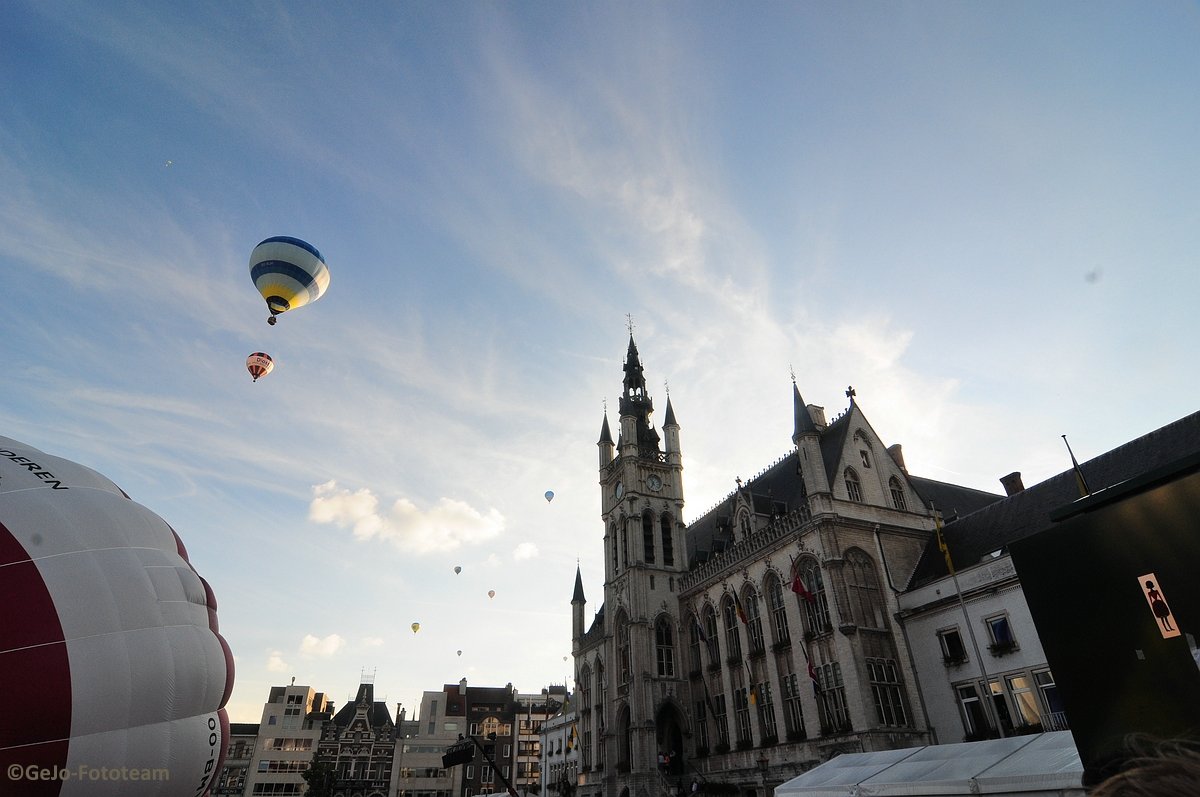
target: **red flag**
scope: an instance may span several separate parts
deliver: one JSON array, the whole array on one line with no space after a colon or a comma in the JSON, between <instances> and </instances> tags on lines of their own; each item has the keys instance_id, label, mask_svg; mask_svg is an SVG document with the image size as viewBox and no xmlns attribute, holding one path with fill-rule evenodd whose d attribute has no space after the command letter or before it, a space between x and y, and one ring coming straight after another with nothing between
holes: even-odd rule
<instances>
[{"instance_id":1,"label":"red flag","mask_svg":"<svg viewBox=\"0 0 1200 797\"><path fill-rule=\"evenodd\" d=\"M812 603L816 601L815 595L809 591L803 581L799 571L796 571L794 578L791 584L791 590L806 601Z\"/></svg>"},{"instance_id":2,"label":"red flag","mask_svg":"<svg viewBox=\"0 0 1200 797\"><path fill-rule=\"evenodd\" d=\"M819 698L821 689L817 672L811 660L808 660L808 674L812 682L814 694L814 697Z\"/></svg>"}]
</instances>

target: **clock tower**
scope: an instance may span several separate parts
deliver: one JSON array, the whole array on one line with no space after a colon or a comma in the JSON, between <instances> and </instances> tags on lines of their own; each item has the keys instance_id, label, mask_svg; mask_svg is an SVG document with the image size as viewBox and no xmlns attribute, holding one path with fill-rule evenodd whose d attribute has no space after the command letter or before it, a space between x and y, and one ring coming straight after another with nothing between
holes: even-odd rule
<instances>
[{"instance_id":1,"label":"clock tower","mask_svg":"<svg viewBox=\"0 0 1200 797\"><path fill-rule=\"evenodd\" d=\"M613 441L606 412L602 426L599 445L599 478L605 549L604 622L606 668L616 700L606 706L606 727L612 730L608 751L620 771L630 771L631 794L639 784L654 792L657 754L683 749L683 659L685 632L679 616L678 581L687 568L679 426L668 394L661 436L652 423L653 408L636 344L631 333L626 353L617 442ZM645 784L631 782L640 777L650 778Z\"/></svg>"}]
</instances>

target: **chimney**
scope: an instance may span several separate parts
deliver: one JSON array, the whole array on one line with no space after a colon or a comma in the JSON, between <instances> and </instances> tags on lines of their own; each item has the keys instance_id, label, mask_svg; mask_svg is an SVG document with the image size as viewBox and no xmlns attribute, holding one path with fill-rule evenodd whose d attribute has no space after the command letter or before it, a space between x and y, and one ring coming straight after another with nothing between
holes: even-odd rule
<instances>
[{"instance_id":1,"label":"chimney","mask_svg":"<svg viewBox=\"0 0 1200 797\"><path fill-rule=\"evenodd\" d=\"M906 475L908 473L903 456L902 449L902 445L897 443L887 448L887 451L898 466Z\"/></svg>"},{"instance_id":2,"label":"chimney","mask_svg":"<svg viewBox=\"0 0 1200 797\"><path fill-rule=\"evenodd\" d=\"M811 420L818 431L823 431L827 426L824 408L810 403L807 407Z\"/></svg>"},{"instance_id":3,"label":"chimney","mask_svg":"<svg viewBox=\"0 0 1200 797\"><path fill-rule=\"evenodd\" d=\"M1025 489L1022 481L1020 472L1014 472L1000 478L1000 482L1004 486L1007 496L1012 496L1024 490Z\"/></svg>"}]
</instances>

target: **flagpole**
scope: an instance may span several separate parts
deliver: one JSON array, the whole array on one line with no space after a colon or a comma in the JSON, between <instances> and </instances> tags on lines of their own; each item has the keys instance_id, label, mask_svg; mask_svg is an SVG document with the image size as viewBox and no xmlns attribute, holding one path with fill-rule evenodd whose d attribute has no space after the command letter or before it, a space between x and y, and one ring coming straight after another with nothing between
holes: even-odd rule
<instances>
[{"instance_id":1,"label":"flagpole","mask_svg":"<svg viewBox=\"0 0 1200 797\"><path fill-rule=\"evenodd\" d=\"M1073 468L1076 478L1078 488L1082 497L1089 497L1091 493L1078 462L1075 457L1065 434L1061 436L1065 443L1072 461Z\"/></svg>"},{"instance_id":2,"label":"flagpole","mask_svg":"<svg viewBox=\"0 0 1200 797\"><path fill-rule=\"evenodd\" d=\"M936 527L937 543L944 556L954 584L955 592L971 641L980 673L983 679L988 700L986 704L986 714L989 718L993 718L995 726L1001 738L1005 738L1004 730L994 703L991 687L991 680L988 674L981 655L974 629L969 616L949 550L942 533L941 514L937 509L933 508Z\"/></svg>"},{"instance_id":3,"label":"flagpole","mask_svg":"<svg viewBox=\"0 0 1200 797\"><path fill-rule=\"evenodd\" d=\"M818 711L818 723L823 715L828 718L829 712L823 691L820 686L816 671L811 661L808 649L811 642L806 641L800 646L805 658L806 673L809 677ZM791 588L792 592L798 596L798 601L802 598L807 602L812 603L815 599L805 584L803 597L795 588L799 574L796 570L796 558L789 554L790 564L790 571L792 575ZM800 612L802 622L804 612Z\"/></svg>"}]
</instances>

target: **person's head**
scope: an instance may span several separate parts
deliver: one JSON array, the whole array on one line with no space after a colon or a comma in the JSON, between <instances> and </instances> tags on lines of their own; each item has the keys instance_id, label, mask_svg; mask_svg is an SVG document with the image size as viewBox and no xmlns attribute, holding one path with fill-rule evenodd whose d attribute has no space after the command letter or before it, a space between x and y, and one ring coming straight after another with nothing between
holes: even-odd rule
<instances>
[{"instance_id":1,"label":"person's head","mask_svg":"<svg viewBox=\"0 0 1200 797\"><path fill-rule=\"evenodd\" d=\"M1159 741L1137 736L1128 742L1129 755L1124 760L1119 771L1105 779L1089 792L1090 797L1194 797L1200 794L1200 742L1193 740Z\"/></svg>"}]
</instances>

